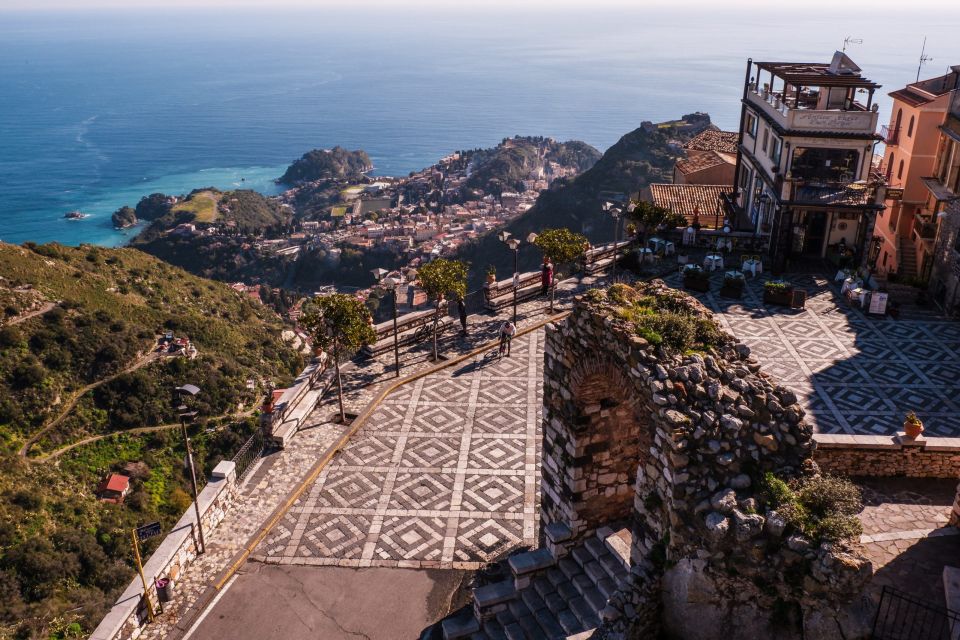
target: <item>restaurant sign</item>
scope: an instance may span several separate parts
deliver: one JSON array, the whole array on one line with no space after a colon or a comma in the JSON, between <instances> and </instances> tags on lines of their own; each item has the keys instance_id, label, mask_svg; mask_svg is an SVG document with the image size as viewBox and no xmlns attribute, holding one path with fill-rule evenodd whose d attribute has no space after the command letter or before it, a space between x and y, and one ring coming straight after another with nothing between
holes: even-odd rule
<instances>
[{"instance_id":1,"label":"restaurant sign","mask_svg":"<svg viewBox=\"0 0 960 640\"><path fill-rule=\"evenodd\" d=\"M887 188L886 193L886 199L892 200L899 201L903 199L904 192L904 188Z\"/></svg>"}]
</instances>

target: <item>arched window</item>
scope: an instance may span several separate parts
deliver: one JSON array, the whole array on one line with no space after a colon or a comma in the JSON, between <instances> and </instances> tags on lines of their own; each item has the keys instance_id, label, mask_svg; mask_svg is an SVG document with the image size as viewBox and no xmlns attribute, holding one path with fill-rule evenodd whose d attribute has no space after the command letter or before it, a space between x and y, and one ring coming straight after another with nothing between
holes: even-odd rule
<instances>
[{"instance_id":1,"label":"arched window","mask_svg":"<svg viewBox=\"0 0 960 640\"><path fill-rule=\"evenodd\" d=\"M888 183L892 177L893 165L894 167L895 154L891 153L890 156L886 171L886 179Z\"/></svg>"},{"instance_id":2,"label":"arched window","mask_svg":"<svg viewBox=\"0 0 960 640\"><path fill-rule=\"evenodd\" d=\"M911 116L908 126L907 137L912 137L913 127L914 127L915 117Z\"/></svg>"},{"instance_id":3,"label":"arched window","mask_svg":"<svg viewBox=\"0 0 960 640\"><path fill-rule=\"evenodd\" d=\"M898 109L895 123L894 130L895 132L899 131L901 125L902 115L902 109Z\"/></svg>"},{"instance_id":4,"label":"arched window","mask_svg":"<svg viewBox=\"0 0 960 640\"><path fill-rule=\"evenodd\" d=\"M902 177L904 166L904 160L901 159L899 163L898 168L897 176L898 180L903 178Z\"/></svg>"}]
</instances>

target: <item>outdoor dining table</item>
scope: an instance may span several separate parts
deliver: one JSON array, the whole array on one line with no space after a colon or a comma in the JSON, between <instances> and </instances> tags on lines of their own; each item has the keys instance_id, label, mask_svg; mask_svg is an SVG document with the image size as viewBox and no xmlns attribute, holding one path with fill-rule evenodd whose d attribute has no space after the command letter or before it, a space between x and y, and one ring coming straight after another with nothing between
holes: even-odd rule
<instances>
[{"instance_id":1,"label":"outdoor dining table","mask_svg":"<svg viewBox=\"0 0 960 640\"><path fill-rule=\"evenodd\" d=\"M743 262L742 267L744 271L749 270L753 276L763 273L762 261L757 259L750 259Z\"/></svg>"},{"instance_id":2,"label":"outdoor dining table","mask_svg":"<svg viewBox=\"0 0 960 640\"><path fill-rule=\"evenodd\" d=\"M851 302L855 301L859 303L861 307L865 304L868 292L862 288L858 286L847 290L846 295Z\"/></svg>"},{"instance_id":3,"label":"outdoor dining table","mask_svg":"<svg viewBox=\"0 0 960 640\"><path fill-rule=\"evenodd\" d=\"M848 292L854 289L860 289L861 283L857 280L851 276L844 279L843 283L841 287L841 295L845 295Z\"/></svg>"},{"instance_id":4,"label":"outdoor dining table","mask_svg":"<svg viewBox=\"0 0 960 640\"><path fill-rule=\"evenodd\" d=\"M718 254L708 254L704 259L704 268L705 268L711 271L718 269L723 269L724 265L723 257Z\"/></svg>"},{"instance_id":5,"label":"outdoor dining table","mask_svg":"<svg viewBox=\"0 0 960 640\"><path fill-rule=\"evenodd\" d=\"M653 261L654 252L649 248L642 248L638 250L639 257L641 263L649 262Z\"/></svg>"},{"instance_id":6,"label":"outdoor dining table","mask_svg":"<svg viewBox=\"0 0 960 640\"><path fill-rule=\"evenodd\" d=\"M725 273L725 278L738 279L745 279L744 273L738 270L732 270Z\"/></svg>"}]
</instances>

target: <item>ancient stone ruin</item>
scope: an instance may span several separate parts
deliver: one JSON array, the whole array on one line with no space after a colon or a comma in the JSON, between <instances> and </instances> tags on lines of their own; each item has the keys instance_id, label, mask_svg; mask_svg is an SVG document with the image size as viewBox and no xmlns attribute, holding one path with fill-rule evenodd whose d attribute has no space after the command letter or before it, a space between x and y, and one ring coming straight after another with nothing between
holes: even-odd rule
<instances>
[{"instance_id":1,"label":"ancient stone ruin","mask_svg":"<svg viewBox=\"0 0 960 640\"><path fill-rule=\"evenodd\" d=\"M747 348L717 328L709 311L690 297L656 282L631 288L621 285L584 295L570 316L547 330L544 377L542 532L544 545L558 556L606 526L627 523L631 526L630 572L602 612L603 625L594 637L633 638L673 637L694 640L720 638L864 638L862 624L870 607L859 594L872 573L871 565L840 539L808 534L771 507L770 482L816 477L811 429L794 393L765 376Z\"/></svg>"}]
</instances>

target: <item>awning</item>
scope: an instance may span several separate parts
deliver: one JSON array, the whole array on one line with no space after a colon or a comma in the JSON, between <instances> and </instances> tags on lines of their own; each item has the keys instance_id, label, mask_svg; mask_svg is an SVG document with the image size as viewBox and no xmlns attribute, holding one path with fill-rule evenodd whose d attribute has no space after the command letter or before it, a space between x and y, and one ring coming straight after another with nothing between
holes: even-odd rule
<instances>
[{"instance_id":1,"label":"awning","mask_svg":"<svg viewBox=\"0 0 960 640\"><path fill-rule=\"evenodd\" d=\"M922 177L920 180L927 189L934 197L938 201L946 202L960 199L960 196L959 196L951 191L942 184L939 179L932 177Z\"/></svg>"}]
</instances>

